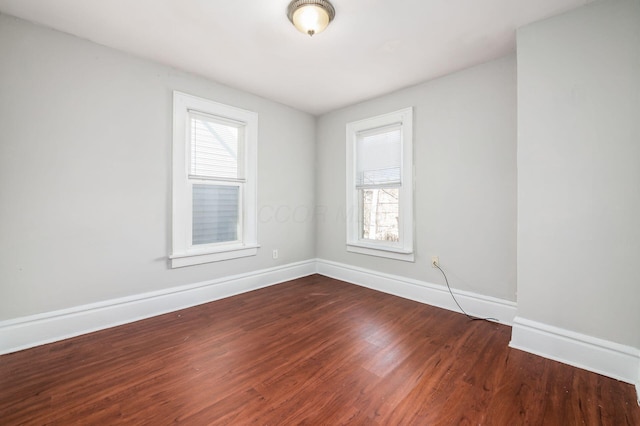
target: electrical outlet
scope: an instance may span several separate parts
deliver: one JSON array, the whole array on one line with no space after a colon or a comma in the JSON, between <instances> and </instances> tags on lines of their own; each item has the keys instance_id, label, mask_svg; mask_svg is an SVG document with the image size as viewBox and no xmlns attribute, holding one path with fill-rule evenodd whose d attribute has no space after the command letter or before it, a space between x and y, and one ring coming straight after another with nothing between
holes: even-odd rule
<instances>
[{"instance_id":1,"label":"electrical outlet","mask_svg":"<svg viewBox=\"0 0 640 426\"><path fill-rule=\"evenodd\" d=\"M431 263L433 268L435 268L439 267L439 257L437 256L432 256Z\"/></svg>"},{"instance_id":2,"label":"electrical outlet","mask_svg":"<svg viewBox=\"0 0 640 426\"><path fill-rule=\"evenodd\" d=\"M274 249L272 253L273 260L274 259L278 259L279 253L278 254L278 249Z\"/></svg>"}]
</instances>

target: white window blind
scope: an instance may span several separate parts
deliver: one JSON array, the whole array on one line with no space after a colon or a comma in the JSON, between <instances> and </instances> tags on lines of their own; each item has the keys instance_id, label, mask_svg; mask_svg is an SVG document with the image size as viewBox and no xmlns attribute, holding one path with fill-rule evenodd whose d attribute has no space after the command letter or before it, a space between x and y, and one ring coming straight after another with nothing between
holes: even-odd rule
<instances>
[{"instance_id":1,"label":"white window blind","mask_svg":"<svg viewBox=\"0 0 640 426\"><path fill-rule=\"evenodd\" d=\"M211 116L193 111L189 111L191 155L190 175L195 177L225 180L244 180L243 144L238 142L244 140L242 133L244 129L243 123L238 123Z\"/></svg>"},{"instance_id":2,"label":"white window blind","mask_svg":"<svg viewBox=\"0 0 640 426\"><path fill-rule=\"evenodd\" d=\"M239 239L238 231L239 219L239 186L234 186L199 184L193 184L192 233L192 245L217 243L235 241Z\"/></svg>"},{"instance_id":3,"label":"white window blind","mask_svg":"<svg viewBox=\"0 0 640 426\"><path fill-rule=\"evenodd\" d=\"M401 182L402 144L402 133L400 123L381 128L358 132L356 142L356 188L365 188L387 186L399 186Z\"/></svg>"},{"instance_id":4,"label":"white window blind","mask_svg":"<svg viewBox=\"0 0 640 426\"><path fill-rule=\"evenodd\" d=\"M240 241L240 196L241 186L244 181L243 158L243 138L244 124L190 110L189 115L190 141L190 177L192 192L192 246Z\"/></svg>"}]
</instances>

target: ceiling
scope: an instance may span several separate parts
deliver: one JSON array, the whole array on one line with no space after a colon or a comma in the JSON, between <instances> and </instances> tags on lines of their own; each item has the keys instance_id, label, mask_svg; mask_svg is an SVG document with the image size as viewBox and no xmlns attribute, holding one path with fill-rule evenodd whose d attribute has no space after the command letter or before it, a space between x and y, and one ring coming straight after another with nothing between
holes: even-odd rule
<instances>
[{"instance_id":1,"label":"ceiling","mask_svg":"<svg viewBox=\"0 0 640 426\"><path fill-rule=\"evenodd\" d=\"M195 74L293 107L317 115L499 57L515 50L515 29L527 24L588 3L594 0L331 0L336 10L336 18L324 32L311 37L298 32L286 18L287 0L0 0L0 11Z\"/></svg>"}]
</instances>

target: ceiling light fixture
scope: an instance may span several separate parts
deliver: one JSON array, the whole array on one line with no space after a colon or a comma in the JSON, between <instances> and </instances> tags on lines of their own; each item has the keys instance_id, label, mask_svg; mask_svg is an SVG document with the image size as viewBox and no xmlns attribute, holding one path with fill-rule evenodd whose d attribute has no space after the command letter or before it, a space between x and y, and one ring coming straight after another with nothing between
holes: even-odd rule
<instances>
[{"instance_id":1,"label":"ceiling light fixture","mask_svg":"<svg viewBox=\"0 0 640 426\"><path fill-rule=\"evenodd\" d=\"M335 9L329 1L323 0L294 0L289 3L287 14L288 18L299 31L312 36L323 31L333 19L335 15Z\"/></svg>"}]
</instances>

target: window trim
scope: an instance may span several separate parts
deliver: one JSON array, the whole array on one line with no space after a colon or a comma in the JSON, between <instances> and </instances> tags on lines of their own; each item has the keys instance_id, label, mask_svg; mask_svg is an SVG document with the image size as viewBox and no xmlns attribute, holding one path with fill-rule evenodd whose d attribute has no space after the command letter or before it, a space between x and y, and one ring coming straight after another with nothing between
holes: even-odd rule
<instances>
[{"instance_id":1,"label":"window trim","mask_svg":"<svg viewBox=\"0 0 640 426\"><path fill-rule=\"evenodd\" d=\"M347 221L347 251L356 253L412 262L415 262L414 245L413 194L414 190L413 163L413 106L397 111L353 122L347 123L346 128L346 193ZM389 242L360 239L359 229L361 216L359 198L359 190L356 186L356 151L358 134L389 126L400 123L401 133L401 184L399 188L399 238L400 242Z\"/></svg>"},{"instance_id":2,"label":"window trim","mask_svg":"<svg viewBox=\"0 0 640 426\"><path fill-rule=\"evenodd\" d=\"M172 166L172 252L169 256L171 267L175 268L256 255L259 247L257 239L257 153L258 113L219 103L177 91L173 91L173 141ZM191 234L192 215L191 186L195 177L190 176L189 125L189 111L194 111L244 124L244 166L245 180L241 185L240 207L241 211L241 240L227 243L218 243L201 247L192 246Z\"/></svg>"}]
</instances>

